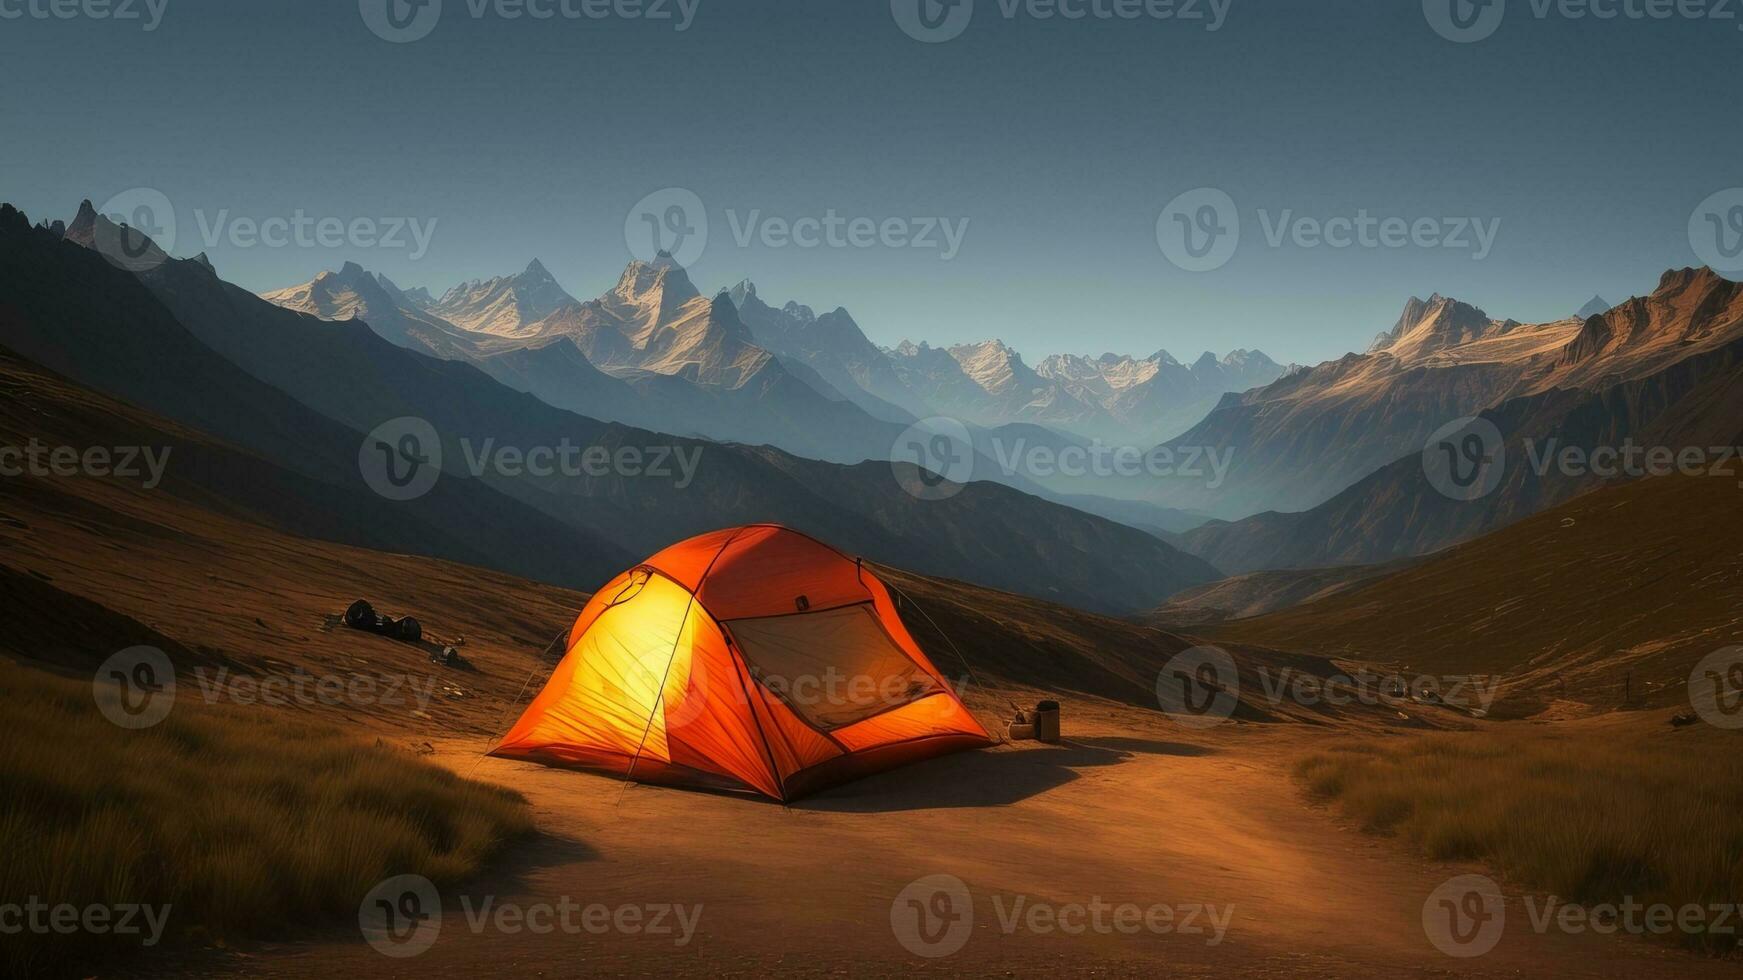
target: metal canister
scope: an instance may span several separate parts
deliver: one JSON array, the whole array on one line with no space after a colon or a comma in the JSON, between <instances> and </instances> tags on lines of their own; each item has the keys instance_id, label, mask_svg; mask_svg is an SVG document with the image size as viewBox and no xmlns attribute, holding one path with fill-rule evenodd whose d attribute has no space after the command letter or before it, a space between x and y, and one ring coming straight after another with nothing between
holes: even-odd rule
<instances>
[{"instance_id":1,"label":"metal canister","mask_svg":"<svg viewBox=\"0 0 1743 980\"><path fill-rule=\"evenodd\" d=\"M1043 700L1037 704L1034 721L1035 739L1045 743L1057 743L1061 738L1060 718L1060 704L1054 700Z\"/></svg>"}]
</instances>

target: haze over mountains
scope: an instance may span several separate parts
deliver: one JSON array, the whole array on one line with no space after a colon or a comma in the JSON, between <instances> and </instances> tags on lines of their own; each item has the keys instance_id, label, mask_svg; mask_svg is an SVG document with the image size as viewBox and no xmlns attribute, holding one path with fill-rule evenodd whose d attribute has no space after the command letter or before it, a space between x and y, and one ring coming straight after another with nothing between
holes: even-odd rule
<instances>
[{"instance_id":1,"label":"haze over mountains","mask_svg":"<svg viewBox=\"0 0 1743 980\"><path fill-rule=\"evenodd\" d=\"M250 498L245 480L224 479L237 509L263 514L294 530L348 541L357 527L293 521L302 512L337 507L373 533L400 528L399 536L373 545L520 570L532 577L587 585L678 538L718 527L761 522L785 523L870 558L1108 611L1136 609L1182 587L1216 578L1214 569L1143 532L991 483L976 482L943 501L920 501L903 490L887 460L850 467L793 456L778 450L689 440L577 415L503 385L466 360L447 359L392 344L360 320L329 321L272 304L222 280L205 260L167 260L138 276L116 267L90 247L116 232L86 204L69 228L32 227L10 206L0 212L0 344L46 368L314 481L310 489L294 492L294 481L273 481L294 498L275 511ZM425 419L440 438L442 474L431 493L402 506L371 498L357 467L363 434L402 416ZM568 443L606 451L672 452L698 462L682 481L659 473L541 474L470 462L491 445L526 450ZM307 303L382 303L388 286L354 268L302 296ZM322 499L317 492L356 497L355 505ZM723 316L715 301L701 300L707 317ZM385 509L395 520L369 518Z\"/></svg>"},{"instance_id":2,"label":"haze over mountains","mask_svg":"<svg viewBox=\"0 0 1743 980\"><path fill-rule=\"evenodd\" d=\"M1275 380L1289 371L1260 352L1237 350L1220 359L1208 351L1188 368L1163 350L1143 359L1109 353L1096 358L1067 354L1052 354L1031 369L1017 352L999 340L939 349L907 341L886 352L906 386L949 414L990 426L1016 422L1036 423L1109 444L1149 446L1185 429L1214 406L1223 393L1243 391Z\"/></svg>"},{"instance_id":3,"label":"haze over mountains","mask_svg":"<svg viewBox=\"0 0 1743 980\"><path fill-rule=\"evenodd\" d=\"M518 275L470 281L449 289L437 300L404 291L353 264L308 283L262 294L272 302L334 320L356 316L399 345L475 362L497 377L558 405L616 420L715 439L769 443L807 455L847 462L886 456L891 437L915 420L943 414L987 430L1014 423L1046 424L1068 441L1094 441L1147 447L1197 421L1223 394L1270 382L1287 370L1259 352L1236 351L1221 359L1207 352L1189 367L1162 351L1143 359L1110 354L1097 358L1053 354L1036 370L998 340L939 351L906 342L886 351L871 343L844 308L820 315L798 303L766 304L748 279L713 297L703 295L671 257L663 253L651 262L631 261L611 292L585 303L566 294L537 259ZM323 297L337 288L351 294L373 293L374 303ZM628 385L613 385L575 362L575 350L594 368ZM661 379L676 379L704 391L688 391Z\"/></svg>"}]
</instances>

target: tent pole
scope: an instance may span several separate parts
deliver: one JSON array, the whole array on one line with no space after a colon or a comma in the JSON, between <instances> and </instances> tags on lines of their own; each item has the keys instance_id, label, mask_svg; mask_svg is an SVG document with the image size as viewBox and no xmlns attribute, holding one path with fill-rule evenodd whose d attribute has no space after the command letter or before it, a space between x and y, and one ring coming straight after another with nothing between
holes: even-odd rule
<instances>
[{"instance_id":1,"label":"tent pole","mask_svg":"<svg viewBox=\"0 0 1743 980\"><path fill-rule=\"evenodd\" d=\"M743 532L744 528L739 528L725 541L699 577L695 586L690 592L683 616L679 620L677 630L667 664L661 678L655 699L636 750L626 774L616 805L620 806L633 777L633 773L651 730L651 726L663 703L665 688L678 646L682 641L685 628L700 591L713 567L729 545Z\"/></svg>"}]
</instances>

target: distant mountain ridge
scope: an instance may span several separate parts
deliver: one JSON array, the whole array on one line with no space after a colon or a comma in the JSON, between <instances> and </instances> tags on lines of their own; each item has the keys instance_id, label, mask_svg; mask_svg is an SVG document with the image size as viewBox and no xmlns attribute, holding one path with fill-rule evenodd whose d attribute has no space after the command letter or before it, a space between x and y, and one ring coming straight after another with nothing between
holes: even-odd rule
<instances>
[{"instance_id":1,"label":"distant mountain ridge","mask_svg":"<svg viewBox=\"0 0 1743 980\"><path fill-rule=\"evenodd\" d=\"M1300 511L1319 505L1405 453L1415 451L1440 426L1521 394L1590 381L1589 364L1560 366L1565 348L1581 334L1583 323L1573 318L1538 325L1494 318L1472 305L1436 294L1427 299L1410 298L1394 326L1377 337L1369 350L1292 373L1267 386L1224 398L1203 420L1169 444L1174 447L1211 447L1235 453L1226 483L1216 487L1174 481L1155 500L1167 506L1203 511L1229 520L1267 511ZM1611 368L1621 368L1626 357L1607 360Z\"/></svg>"},{"instance_id":2,"label":"distant mountain ridge","mask_svg":"<svg viewBox=\"0 0 1743 980\"><path fill-rule=\"evenodd\" d=\"M753 384L772 358L827 400L851 403L876 420L905 424L939 414L985 428L1025 422L1046 425L1079 440L1145 447L1186 428L1209 411L1223 394L1270 383L1290 370L1257 351L1237 350L1222 358L1207 353L1188 367L1163 351L1149 357L1052 355L1032 369L1015 350L997 340L947 349L954 366L922 352L932 348L905 342L887 350L874 345L844 308L823 314L791 300L778 307L765 302L749 279L723 291L732 313L706 299L671 256L663 253L650 262L632 261L610 292L583 302L566 294L537 259L521 274L465 282L431 302L427 291L404 292L388 281L385 288L411 313L432 316L478 338L483 350L542 347L560 337L570 339L595 367L624 378L647 372L730 388ZM294 299L301 286L262 294L273 300ZM749 440L761 435L754 424L728 436ZM387 325L389 339L399 342L406 332L396 323ZM454 349L441 346L435 353L456 357ZM786 448L809 452L810 448L777 441Z\"/></svg>"},{"instance_id":3,"label":"distant mountain ridge","mask_svg":"<svg viewBox=\"0 0 1743 980\"><path fill-rule=\"evenodd\" d=\"M1667 271L1651 296L1634 298L1588 321L1553 325L1562 344L1530 357L1505 396L1489 407L1449 406L1443 416L1423 418L1420 427L1430 430L1479 412L1502 435L1503 471L1493 490L1469 502L1437 492L1424 473L1423 442L1401 447L1394 459L1321 504L1297 513L1266 512L1233 522L1213 522L1185 533L1178 541L1227 572L1364 564L1425 554L1506 525L1609 481L1589 467L1573 472L1549 463L1534 467L1529 447L1575 447L1588 452L1605 447L1663 447L1675 453L1743 444L1743 286L1704 268Z\"/></svg>"},{"instance_id":4,"label":"distant mountain ridge","mask_svg":"<svg viewBox=\"0 0 1743 980\"><path fill-rule=\"evenodd\" d=\"M1087 439L1099 439L1110 444L1148 446L1183 430L1210 410L1223 395L1270 383L1291 370L1257 351L1237 350L1220 359L1207 351L1189 368L1163 350L1141 360L1127 355L1105 354L1097 358L1065 354L1049 355L1032 369L1018 352L1000 340L941 348L906 341L885 351L906 387L943 413L988 426L1022 422L1045 425Z\"/></svg>"},{"instance_id":5,"label":"distant mountain ridge","mask_svg":"<svg viewBox=\"0 0 1743 980\"><path fill-rule=\"evenodd\" d=\"M776 449L688 440L578 415L507 387L468 361L446 359L391 343L359 319L328 320L273 304L221 280L208 262L170 259L138 276L116 267L76 239L33 228L15 211L4 209L0 222L0 342L81 382L260 454L276 465L337 485L357 485L361 435L391 420L410 416L430 423L442 441L443 479L412 507L459 507L433 516L441 533L545 580L590 578L694 533L743 523L782 522L872 559L1109 612L1134 611L1173 591L1218 577L1215 569L1144 532L993 483L973 482L946 500L922 501L905 492L887 460L845 466L797 457ZM695 478L687 484L624 473L542 475L468 466L476 447L492 444L522 449L566 444L601 447L608 455L661 447L696 454ZM359 513L408 514L368 494ZM365 275L350 293L387 288ZM102 236L102 217L86 220Z\"/></svg>"}]
</instances>

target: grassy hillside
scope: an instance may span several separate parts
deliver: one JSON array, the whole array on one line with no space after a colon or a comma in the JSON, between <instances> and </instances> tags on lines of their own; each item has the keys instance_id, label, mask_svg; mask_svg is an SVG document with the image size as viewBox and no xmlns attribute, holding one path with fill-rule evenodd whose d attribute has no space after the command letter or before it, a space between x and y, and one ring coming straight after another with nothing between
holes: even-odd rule
<instances>
[{"instance_id":1,"label":"grassy hillside","mask_svg":"<svg viewBox=\"0 0 1743 980\"><path fill-rule=\"evenodd\" d=\"M1352 591L1260 618L1224 624L1214 632L1227 639L1313 653L1402 663L1412 669L1449 674L1493 674L1505 677L1504 697L1542 702L1566 697L1602 708L1685 703L1688 674L1697 662L1720 648L1743 642L1743 493L1734 477L1666 477L1599 490Z\"/></svg>"},{"instance_id":2,"label":"grassy hillside","mask_svg":"<svg viewBox=\"0 0 1743 980\"><path fill-rule=\"evenodd\" d=\"M0 895L79 907L141 904L162 908L161 930L138 936L71 934L0 936L0 973L15 976L81 975L72 970L161 943L279 934L298 925L355 916L363 896L389 875L420 874L436 882L454 882L472 873L500 844L531 829L525 806L515 794L462 780L401 751L327 727L290 720L281 711L201 705L197 696L180 696L168 717L154 727L128 731L101 716L88 679L68 680L25 665L0 661L0 697L7 705L5 738L0 740L0 838Z\"/></svg>"}]
</instances>

